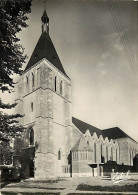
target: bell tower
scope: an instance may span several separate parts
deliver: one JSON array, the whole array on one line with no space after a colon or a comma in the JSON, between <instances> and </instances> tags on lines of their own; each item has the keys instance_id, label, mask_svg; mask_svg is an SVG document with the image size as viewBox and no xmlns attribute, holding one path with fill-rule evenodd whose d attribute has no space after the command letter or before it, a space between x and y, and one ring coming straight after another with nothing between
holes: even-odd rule
<instances>
[{"instance_id":1,"label":"bell tower","mask_svg":"<svg viewBox=\"0 0 138 195\"><path fill-rule=\"evenodd\" d=\"M28 137L31 135L30 129L33 129L33 133L34 137L33 141L35 149L34 168L34 177L38 179L42 178L43 179L53 177L60 177L64 176L64 167L69 166L69 158L71 147L72 128L71 111L71 80L67 75L62 65L55 48L49 35L49 19L45 9L43 14L41 18L42 24L42 33L30 58L30 59L18 84L18 93L20 101L18 107L24 116L21 122L28 129L25 134L24 143L27 152L32 145L29 140L33 140Z\"/></svg>"},{"instance_id":2,"label":"bell tower","mask_svg":"<svg viewBox=\"0 0 138 195\"><path fill-rule=\"evenodd\" d=\"M42 33L46 32L47 33L49 34L49 19L46 12L46 7L44 11L44 12L41 18L42 24Z\"/></svg>"}]
</instances>

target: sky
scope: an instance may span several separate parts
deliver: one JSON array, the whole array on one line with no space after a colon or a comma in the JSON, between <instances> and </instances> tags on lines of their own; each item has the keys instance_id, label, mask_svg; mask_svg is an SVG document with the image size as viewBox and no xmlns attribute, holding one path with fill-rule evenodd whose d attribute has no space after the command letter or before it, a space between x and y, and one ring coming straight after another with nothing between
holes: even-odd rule
<instances>
[{"instance_id":1,"label":"sky","mask_svg":"<svg viewBox=\"0 0 138 195\"><path fill-rule=\"evenodd\" d=\"M71 78L72 88L72 116L73 116L101 129L105 129L113 127L119 127L138 142L138 73L138 59L137 55L138 49L138 2L130 1L118 1L117 7L113 7L113 2L109 5L107 1L89 0L48 0L46 3L46 8L50 21L50 36L54 44L63 66L67 74ZM44 0L33 0L32 12L28 15L29 19L28 22L29 27L25 29L18 35L21 41L21 43L25 48L25 52L28 56L27 63L41 34L41 19L44 9ZM120 28L119 24L123 24Z\"/></svg>"}]
</instances>

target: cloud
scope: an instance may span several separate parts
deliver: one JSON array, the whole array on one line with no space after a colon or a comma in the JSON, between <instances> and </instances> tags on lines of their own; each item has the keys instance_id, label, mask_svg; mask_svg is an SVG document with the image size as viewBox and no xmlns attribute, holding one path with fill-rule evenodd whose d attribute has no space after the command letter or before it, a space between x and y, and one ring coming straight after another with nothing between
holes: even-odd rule
<instances>
[{"instance_id":1,"label":"cloud","mask_svg":"<svg viewBox=\"0 0 138 195\"><path fill-rule=\"evenodd\" d=\"M106 72L104 69L105 64L103 62L99 62L97 65L97 70L99 74L103 76L107 74L107 70Z\"/></svg>"},{"instance_id":2,"label":"cloud","mask_svg":"<svg viewBox=\"0 0 138 195\"><path fill-rule=\"evenodd\" d=\"M123 36L123 32L120 32L120 34L116 32L114 32L114 33L106 35L105 38L109 43L112 48L118 50L118 51L122 51L123 49L122 41L121 40ZM105 57L104 55L103 57Z\"/></svg>"},{"instance_id":3,"label":"cloud","mask_svg":"<svg viewBox=\"0 0 138 195\"><path fill-rule=\"evenodd\" d=\"M102 59L105 59L109 57L109 55L110 57L109 52L106 52L102 54Z\"/></svg>"},{"instance_id":4,"label":"cloud","mask_svg":"<svg viewBox=\"0 0 138 195\"><path fill-rule=\"evenodd\" d=\"M101 76L102 74L103 76L107 74L108 73L104 70L102 70L101 72Z\"/></svg>"},{"instance_id":5,"label":"cloud","mask_svg":"<svg viewBox=\"0 0 138 195\"><path fill-rule=\"evenodd\" d=\"M97 67L103 67L104 65L104 63L103 62L99 62L97 65Z\"/></svg>"},{"instance_id":6,"label":"cloud","mask_svg":"<svg viewBox=\"0 0 138 195\"><path fill-rule=\"evenodd\" d=\"M114 44L114 48L120 51L123 50L123 46L120 44L116 44L118 43Z\"/></svg>"}]
</instances>

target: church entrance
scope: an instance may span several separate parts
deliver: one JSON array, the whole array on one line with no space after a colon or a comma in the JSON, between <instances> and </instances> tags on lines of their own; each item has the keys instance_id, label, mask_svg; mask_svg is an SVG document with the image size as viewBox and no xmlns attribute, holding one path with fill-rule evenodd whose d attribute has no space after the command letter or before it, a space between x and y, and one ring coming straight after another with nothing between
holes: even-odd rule
<instances>
[{"instance_id":1,"label":"church entrance","mask_svg":"<svg viewBox=\"0 0 138 195\"><path fill-rule=\"evenodd\" d=\"M30 177L34 177L34 162L32 158L30 161Z\"/></svg>"}]
</instances>

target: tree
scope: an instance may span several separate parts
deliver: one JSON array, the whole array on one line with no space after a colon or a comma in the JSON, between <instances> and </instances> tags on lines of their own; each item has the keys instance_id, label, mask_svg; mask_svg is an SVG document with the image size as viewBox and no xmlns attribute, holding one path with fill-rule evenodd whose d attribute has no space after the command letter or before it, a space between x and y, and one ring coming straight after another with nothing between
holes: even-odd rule
<instances>
[{"instance_id":1,"label":"tree","mask_svg":"<svg viewBox=\"0 0 138 195\"><path fill-rule=\"evenodd\" d=\"M9 92L9 93L13 91L14 87L13 75L16 74L22 74L22 66L25 61L27 57L24 53L24 49L22 45L18 43L20 42L19 38L17 38L17 34L23 29L21 28L25 28L28 26L26 22L28 18L27 13L28 15L31 11L31 4L32 0L0 0L0 91L5 92ZM0 98L0 110L1 108L0 115L0 140L4 141L3 140L3 138L9 140L10 137L14 137L15 136L17 132L21 132L23 129L23 127L19 125L17 120L15 120L19 117L23 117L19 114L9 115L3 112L3 109L10 109L15 107L17 103L9 104L4 104Z\"/></svg>"},{"instance_id":2,"label":"tree","mask_svg":"<svg viewBox=\"0 0 138 195\"><path fill-rule=\"evenodd\" d=\"M12 163L12 155L13 157L12 146L11 148L10 144L8 140L6 140L2 142L0 148L1 146L1 153L0 164L3 164L8 165Z\"/></svg>"},{"instance_id":3,"label":"tree","mask_svg":"<svg viewBox=\"0 0 138 195\"><path fill-rule=\"evenodd\" d=\"M30 13L31 9L31 0L0 0L0 90L5 91L9 91L14 87L13 84L14 84L13 79L11 76L15 73L16 74L21 74L22 72L22 65L25 61L27 55L23 55L24 51L23 47L19 43L19 38L17 38L17 33L19 33L22 29L27 27L26 20L28 19L27 14Z\"/></svg>"}]
</instances>

